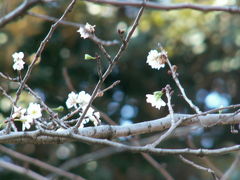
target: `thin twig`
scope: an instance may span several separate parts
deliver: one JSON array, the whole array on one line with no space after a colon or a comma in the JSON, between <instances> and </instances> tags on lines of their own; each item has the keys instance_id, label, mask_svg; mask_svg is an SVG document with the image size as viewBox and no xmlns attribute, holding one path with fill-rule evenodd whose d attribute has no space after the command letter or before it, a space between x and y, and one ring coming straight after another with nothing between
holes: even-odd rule
<instances>
[{"instance_id":1,"label":"thin twig","mask_svg":"<svg viewBox=\"0 0 240 180\"><path fill-rule=\"evenodd\" d=\"M3 88L3 87L0 86L0 92L2 92L2 94L10 100L13 105L14 101L13 98L9 95L7 93Z\"/></svg>"},{"instance_id":2,"label":"thin twig","mask_svg":"<svg viewBox=\"0 0 240 180\"><path fill-rule=\"evenodd\" d=\"M54 23L51 27L48 33L44 39L41 43L37 51L33 60L29 66L27 71L21 83L21 84L16 93L16 96L15 103L17 102L21 93L22 89L23 89L25 84L30 76L31 73L33 69L34 65L37 61L38 59L41 55L44 49L52 36L53 33L59 24L62 19L71 11L76 1L77 0L72 0L71 2L65 10L63 14L59 19L59 20Z\"/></svg>"},{"instance_id":3,"label":"thin twig","mask_svg":"<svg viewBox=\"0 0 240 180\"><path fill-rule=\"evenodd\" d=\"M107 69L103 75L101 79L100 79L95 87L91 96L91 98L88 104L84 110L82 114L82 115L79 120L76 124L73 129L75 131L79 128L84 118L84 117L92 103L96 96L102 84L108 76L112 71L116 63L118 62L124 51L127 47L130 39L132 36L132 35L139 23L139 21L144 9L144 7L142 7L139 11L132 26L132 27L126 37L124 42L122 44L119 50L112 61L112 63L110 63Z\"/></svg>"},{"instance_id":4,"label":"thin twig","mask_svg":"<svg viewBox=\"0 0 240 180\"><path fill-rule=\"evenodd\" d=\"M187 96L184 89L181 84L177 76L176 70L175 70L167 56L166 55L166 60L171 72L172 77L180 91L182 95L182 96L184 99L195 112L199 114L201 113L200 109L195 105L193 103Z\"/></svg>"},{"instance_id":5,"label":"thin twig","mask_svg":"<svg viewBox=\"0 0 240 180\"><path fill-rule=\"evenodd\" d=\"M107 52L102 43L100 43L96 42L99 48L107 59L110 64L112 63L112 59L109 53Z\"/></svg>"},{"instance_id":6,"label":"thin twig","mask_svg":"<svg viewBox=\"0 0 240 180\"><path fill-rule=\"evenodd\" d=\"M142 3L144 2L136 1L128 1L110 0L87 0L88 2L92 2L102 4L109 4L119 6L127 6L140 7L144 7L153 9L169 11L170 10L180 10L189 9L201 11L205 12L216 11L220 11L232 13L240 13L240 8L237 6L231 5L233 6L223 6L205 5L201 4L185 3L168 3L148 2Z\"/></svg>"},{"instance_id":7,"label":"thin twig","mask_svg":"<svg viewBox=\"0 0 240 180\"><path fill-rule=\"evenodd\" d=\"M99 92L98 93L97 97L102 97L106 91L107 91L113 88L119 84L120 82L120 80L118 80L116 81L106 88L102 90Z\"/></svg>"},{"instance_id":8,"label":"thin twig","mask_svg":"<svg viewBox=\"0 0 240 180\"><path fill-rule=\"evenodd\" d=\"M9 170L23 175L36 180L48 180L48 179L41 175L33 171L22 167L17 165L13 164L12 163L1 160L0 161L0 167L4 168Z\"/></svg>"},{"instance_id":9,"label":"thin twig","mask_svg":"<svg viewBox=\"0 0 240 180\"><path fill-rule=\"evenodd\" d=\"M53 111L52 110L52 109L47 106L40 96L36 93L26 84L25 83L25 88L28 92L29 91L30 94L38 100L41 105L50 115L53 119L58 119L58 114Z\"/></svg>"},{"instance_id":10,"label":"thin twig","mask_svg":"<svg viewBox=\"0 0 240 180\"><path fill-rule=\"evenodd\" d=\"M171 90L169 85L167 85L165 89L166 89L166 95L168 100L167 104L169 111L171 119L171 125L169 129L155 141L151 144L145 146L157 147L156 146L158 145L174 131L183 121L183 119L181 119L176 122L175 121L174 117L174 113L171 103L171 99L170 90Z\"/></svg>"},{"instance_id":11,"label":"thin twig","mask_svg":"<svg viewBox=\"0 0 240 180\"><path fill-rule=\"evenodd\" d=\"M68 91L75 91L75 89L72 83L71 79L69 75L66 67L65 66L62 70L63 77L68 89L70 90Z\"/></svg>"},{"instance_id":12,"label":"thin twig","mask_svg":"<svg viewBox=\"0 0 240 180\"><path fill-rule=\"evenodd\" d=\"M175 155L184 154L204 156L205 155L221 155L235 151L240 151L240 145L237 145L215 149L189 149L191 148L175 149L155 148L143 146L134 146L123 144L105 139L94 138L80 135L73 133L69 130L60 131L60 132L45 130L35 130L37 131L16 132L12 132L7 135L2 134L0 137L0 143L31 143L35 144L44 143L58 143L70 141L78 141L90 144L96 144L110 146L118 148L123 150L138 153L142 153L140 152L162 155L170 154Z\"/></svg>"},{"instance_id":13,"label":"thin twig","mask_svg":"<svg viewBox=\"0 0 240 180\"><path fill-rule=\"evenodd\" d=\"M96 35L90 34L89 39L90 39L94 42L102 46L111 46L119 44L119 41L118 40L114 40L110 41L103 40L97 37ZM28 15L35 17L36 17L49 21L53 22L57 22L58 20L59 19L49 16L40 14L32 12L28 12ZM80 28L80 27L84 28L85 25L83 24L76 23L68 21L62 20L58 23L60 24L70 26L77 27L75 28Z\"/></svg>"},{"instance_id":14,"label":"thin twig","mask_svg":"<svg viewBox=\"0 0 240 180\"><path fill-rule=\"evenodd\" d=\"M0 28L3 27L10 22L14 20L20 16L24 15L26 12L27 11L31 8L37 4L41 3L44 1L42 0L24 0L22 4L20 4L17 8L10 12L6 15L0 18Z\"/></svg>"},{"instance_id":15,"label":"thin twig","mask_svg":"<svg viewBox=\"0 0 240 180\"><path fill-rule=\"evenodd\" d=\"M24 87L24 88L28 90L31 95L36 98L44 109L50 116L51 119L49 119L59 125L59 127L66 128L67 128L65 124L61 121L60 120L58 116L58 113L56 113L47 105L46 104L39 95L32 90L26 83Z\"/></svg>"},{"instance_id":16,"label":"thin twig","mask_svg":"<svg viewBox=\"0 0 240 180\"><path fill-rule=\"evenodd\" d=\"M0 151L4 152L6 154L10 155L10 156L23 161L34 165L41 168L52 172L65 177L67 178L74 179L82 180L85 179L79 176L63 170L48 164L39 160L25 155L8 148L7 148L2 145L0 145Z\"/></svg>"},{"instance_id":17,"label":"thin twig","mask_svg":"<svg viewBox=\"0 0 240 180\"><path fill-rule=\"evenodd\" d=\"M142 156L156 169L164 176L166 180L174 180L174 179L163 166L154 159L149 154L145 153L141 153Z\"/></svg>"},{"instance_id":18,"label":"thin twig","mask_svg":"<svg viewBox=\"0 0 240 180\"><path fill-rule=\"evenodd\" d=\"M229 168L224 174L221 178L220 180L226 180L230 179L231 176L234 170L236 169L240 162L240 154L238 153L236 157L235 158L235 159L232 164Z\"/></svg>"},{"instance_id":19,"label":"thin twig","mask_svg":"<svg viewBox=\"0 0 240 180\"><path fill-rule=\"evenodd\" d=\"M141 153L141 154L146 161L151 165L158 171L168 180L174 180L174 179L162 165L156 161L153 157L146 153ZM116 123L107 115L103 117L109 124L113 125L117 125L117 123ZM136 137L135 139L131 139L131 142L137 145L141 145L139 143L139 141ZM101 114L102 116L102 113Z\"/></svg>"},{"instance_id":20,"label":"thin twig","mask_svg":"<svg viewBox=\"0 0 240 180\"><path fill-rule=\"evenodd\" d=\"M92 161L96 161L96 160L104 158L118 153L122 152L124 151L113 147L107 147L96 151L85 154L78 157L74 157L74 158L68 160L59 166L60 169L64 169L64 170L68 171L72 169L82 165L88 162ZM56 174L52 174L47 176L51 178L51 179L55 179L59 176Z\"/></svg>"},{"instance_id":21,"label":"thin twig","mask_svg":"<svg viewBox=\"0 0 240 180\"><path fill-rule=\"evenodd\" d=\"M218 180L218 178L215 173L212 169L203 167L204 166L199 165L192 161L187 159L181 155L179 155L179 157L183 162L192 166L200 170L202 170L207 172L211 174L215 180Z\"/></svg>"},{"instance_id":22,"label":"thin twig","mask_svg":"<svg viewBox=\"0 0 240 180\"><path fill-rule=\"evenodd\" d=\"M210 168L215 172L218 177L222 177L223 175L222 171L215 166L210 160L208 157L199 157L200 159L201 160ZM190 148L197 149L197 148L194 143L190 135L187 137L187 144L188 144Z\"/></svg>"}]
</instances>

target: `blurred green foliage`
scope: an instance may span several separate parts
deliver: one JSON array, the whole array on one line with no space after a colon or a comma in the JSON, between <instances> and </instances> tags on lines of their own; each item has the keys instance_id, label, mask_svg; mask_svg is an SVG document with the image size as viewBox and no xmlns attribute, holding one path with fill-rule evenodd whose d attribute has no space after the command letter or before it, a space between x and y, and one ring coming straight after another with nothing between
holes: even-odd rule
<instances>
[{"instance_id":1,"label":"blurred green foliage","mask_svg":"<svg viewBox=\"0 0 240 180\"><path fill-rule=\"evenodd\" d=\"M158 71L150 68L145 62L149 50L158 48L158 42L167 50L171 62L177 66L180 80L188 96L199 106L204 110L217 106L222 102L226 105L238 103L240 99L238 95L239 84L240 52L240 22L239 15L222 12L211 12L205 13L192 10L185 10L161 11L146 9L139 26L121 60L104 84L105 88L117 80L121 80L121 84L109 91L93 103L98 109L108 114L115 122L120 124L145 121L164 116L168 114L166 107L158 111L145 102L145 94L160 90L169 83L174 90L173 99L174 111L178 113L194 113L179 95L179 92L171 78L167 73L167 68ZM28 84L45 99L46 103L51 107L65 106L65 101L70 91L67 87L62 74L63 68L67 69L74 87L78 91L84 90L91 93L98 79L96 61L84 61L84 54L99 55L104 57L95 44L89 40L81 39L75 27L60 25L56 30L44 51L29 80ZM29 65L40 43L46 35L52 23L38 18L26 15L7 25L0 32L0 71L16 77L17 73L12 70L12 53L22 51L26 54L25 59ZM138 154L133 154L125 152L95 161L91 161L74 169L73 172L89 179L163 179L161 175ZM119 39L117 29L128 30L137 12L137 8L127 7L116 7L105 5L100 5L78 1L73 10L67 17L66 20L84 24L87 22L96 25L96 35L101 38L107 40ZM62 145L11 145L11 147L23 153L57 166L68 159L94 151L102 147L88 145L80 143L70 143ZM239 143L239 135L231 134L228 127L213 127L208 129L193 130L190 135L198 147L213 148ZM157 161L166 165L167 170L175 177L192 180L211 178L209 174L197 170L184 164L174 156L153 156ZM60 17L69 2L61 0L35 7L30 11L55 17ZM228 168L234 157L231 153L230 155L218 157L211 157L212 162L223 171ZM170 139L163 143L161 147L178 148L187 147L187 136ZM0 96L0 118L1 122L9 115L11 104L5 97ZM13 1L0 1L1 16L15 8L21 1L15 0ZM0 84L13 96L17 88L16 84L10 83L1 79ZM19 102L23 106L34 100L28 93L24 91ZM20 176L1 169L0 175L2 179L15 179ZM106 48L111 55L115 55L119 47L119 45ZM205 4L238 3L233 1L206 1ZM49 173L34 166L30 168L44 174ZM232 175L236 180L240 177L239 171ZM107 60L102 57L104 70L107 66ZM198 162L202 163L201 158L190 157ZM202 1L195 0L190 2L202 3ZM5 155L0 156L6 159Z\"/></svg>"}]
</instances>

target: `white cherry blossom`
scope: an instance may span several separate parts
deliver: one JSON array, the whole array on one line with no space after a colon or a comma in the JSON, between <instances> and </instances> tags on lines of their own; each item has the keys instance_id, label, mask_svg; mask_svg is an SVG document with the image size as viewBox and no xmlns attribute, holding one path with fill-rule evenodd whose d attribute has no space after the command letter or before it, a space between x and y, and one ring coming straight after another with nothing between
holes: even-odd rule
<instances>
[{"instance_id":1,"label":"white cherry blossom","mask_svg":"<svg viewBox=\"0 0 240 180\"><path fill-rule=\"evenodd\" d=\"M12 117L13 119L20 118L23 116L24 116L25 112L26 114L26 109L21 107L14 106L14 114L13 112Z\"/></svg>"},{"instance_id":2,"label":"white cherry blossom","mask_svg":"<svg viewBox=\"0 0 240 180\"><path fill-rule=\"evenodd\" d=\"M86 124L90 121L92 121L92 122L94 125L95 126L99 125L100 121L101 123L100 118L100 113L95 111L94 109L90 107L87 112L85 116L85 118L82 122L80 126L80 128L83 128L85 124ZM80 117L82 114L83 113L80 113ZM83 110L84 112L84 109Z\"/></svg>"},{"instance_id":3,"label":"white cherry blossom","mask_svg":"<svg viewBox=\"0 0 240 180\"><path fill-rule=\"evenodd\" d=\"M147 94L146 97L147 97L146 102L151 104L152 106L158 108L156 109L160 109L162 106L166 106L166 103L161 99L162 93L161 91L158 91L154 92L154 94Z\"/></svg>"},{"instance_id":4,"label":"white cherry blossom","mask_svg":"<svg viewBox=\"0 0 240 180\"><path fill-rule=\"evenodd\" d=\"M146 63L150 65L153 69L157 69L160 70L158 69L163 68L165 67L165 63L166 59L165 60L167 53L165 51L159 52L156 50L151 50L148 55L147 58L147 59Z\"/></svg>"},{"instance_id":5,"label":"white cherry blossom","mask_svg":"<svg viewBox=\"0 0 240 180\"><path fill-rule=\"evenodd\" d=\"M93 26L88 23L85 23L87 24L83 27L81 26L77 32L79 32L81 37L84 39L89 38L91 35L92 34L95 32L95 25Z\"/></svg>"},{"instance_id":6,"label":"white cherry blossom","mask_svg":"<svg viewBox=\"0 0 240 180\"><path fill-rule=\"evenodd\" d=\"M23 61L24 55L24 53L22 52L14 52L16 53L12 54L13 60L14 61L13 68L14 70L18 70L19 71L23 69L24 67L25 62Z\"/></svg>"},{"instance_id":7,"label":"white cherry blossom","mask_svg":"<svg viewBox=\"0 0 240 180\"><path fill-rule=\"evenodd\" d=\"M13 68L14 70L18 70L19 71L23 69L24 67L25 62L23 60L19 60L17 61L13 64Z\"/></svg>"},{"instance_id":8,"label":"white cherry blossom","mask_svg":"<svg viewBox=\"0 0 240 180\"><path fill-rule=\"evenodd\" d=\"M24 53L22 52L14 52L16 53L12 54L13 60L14 58L14 62L21 61L22 61L24 57Z\"/></svg>"},{"instance_id":9,"label":"white cherry blossom","mask_svg":"<svg viewBox=\"0 0 240 180\"><path fill-rule=\"evenodd\" d=\"M24 131L26 129L30 129L31 125L32 122L33 124L33 119L31 115L26 115L21 117L22 123L22 131Z\"/></svg>"},{"instance_id":10,"label":"white cherry blossom","mask_svg":"<svg viewBox=\"0 0 240 180\"><path fill-rule=\"evenodd\" d=\"M86 106L89 102L91 98L91 96L87 93L84 91L80 91L82 92L79 92L77 100L79 104L79 105L84 106Z\"/></svg>"},{"instance_id":11,"label":"white cherry blossom","mask_svg":"<svg viewBox=\"0 0 240 180\"><path fill-rule=\"evenodd\" d=\"M39 104L35 103L30 103L28 109L27 108L27 113L31 118L36 119L42 117L41 108Z\"/></svg>"},{"instance_id":12,"label":"white cherry blossom","mask_svg":"<svg viewBox=\"0 0 240 180\"><path fill-rule=\"evenodd\" d=\"M79 101L78 100L78 94L74 93L76 92L72 92L68 94L68 98L66 102L66 105L68 109L72 108L73 107L77 108L77 105Z\"/></svg>"}]
</instances>

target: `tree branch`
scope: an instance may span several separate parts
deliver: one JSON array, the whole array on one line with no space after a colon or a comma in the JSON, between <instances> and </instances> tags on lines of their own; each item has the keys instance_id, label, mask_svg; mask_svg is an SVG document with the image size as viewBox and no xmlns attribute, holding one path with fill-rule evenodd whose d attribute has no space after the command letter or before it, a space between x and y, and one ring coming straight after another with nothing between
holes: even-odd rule
<instances>
[{"instance_id":1,"label":"tree branch","mask_svg":"<svg viewBox=\"0 0 240 180\"><path fill-rule=\"evenodd\" d=\"M90 39L95 42L95 43L100 44L104 46L110 46L114 45L119 44L119 41L117 40L109 41L103 40L99 38L95 35L90 35L89 39ZM28 15L35 17L36 17L52 22L57 22L58 20L59 19L50 16L39 14L32 12L28 12ZM70 26L76 27L77 28L84 27L85 25L77 23L67 21L63 20L62 20L58 23L60 24Z\"/></svg>"},{"instance_id":2,"label":"tree branch","mask_svg":"<svg viewBox=\"0 0 240 180\"><path fill-rule=\"evenodd\" d=\"M22 4L12 11L10 12L6 15L1 18L0 19L0 28L6 25L7 24L20 16L24 15L26 12L27 11L35 5L44 2L41 0L25 0Z\"/></svg>"},{"instance_id":3,"label":"tree branch","mask_svg":"<svg viewBox=\"0 0 240 180\"><path fill-rule=\"evenodd\" d=\"M139 23L141 17L144 9L144 7L140 7L142 8L139 10L137 15L130 30L127 35L125 39L115 56L112 61L112 63L110 63L107 69L96 85L92 93L91 98L88 104L85 108L82 114L82 115L76 124L73 129L76 130L80 127L81 122L83 121L84 117L92 103L96 96L102 84L112 71L115 65L117 64L123 53L126 49L128 45L130 38L131 40L132 35L137 27Z\"/></svg>"},{"instance_id":4,"label":"tree branch","mask_svg":"<svg viewBox=\"0 0 240 180\"><path fill-rule=\"evenodd\" d=\"M79 176L63 170L48 164L37 159L29 157L29 156L24 155L20 153L5 147L2 145L0 145L0 151L4 152L4 153L9 155L15 158L23 161L34 165L44 169L52 172L65 177L70 179L83 180L85 179Z\"/></svg>"},{"instance_id":5,"label":"tree branch","mask_svg":"<svg viewBox=\"0 0 240 180\"><path fill-rule=\"evenodd\" d=\"M240 8L237 6L217 6L207 5L188 3L181 3L169 4L153 2L148 2L132 1L124 1L106 0L87 0L88 2L92 2L100 4L107 4L119 6L125 6L140 7L144 7L152 9L163 10L167 11L172 10L180 10L189 9L201 11L205 12L216 11L220 11L232 13L240 13Z\"/></svg>"},{"instance_id":6,"label":"tree branch","mask_svg":"<svg viewBox=\"0 0 240 180\"><path fill-rule=\"evenodd\" d=\"M224 174L221 178L220 180L226 180L230 178L232 174L232 173L236 168L239 164L240 162L240 154L238 153L236 157L235 158L235 159L230 167Z\"/></svg>"},{"instance_id":7,"label":"tree branch","mask_svg":"<svg viewBox=\"0 0 240 180\"><path fill-rule=\"evenodd\" d=\"M82 136L98 138L105 138L109 139L114 138L125 136L136 135L157 132L162 131L168 129L171 125L171 119L170 115L160 119L138 123L128 125L124 126L117 126L105 125L94 127L89 127L81 128L77 133ZM51 143L49 144L56 143L61 143L71 141L74 139L71 136L71 129L65 129L67 130L62 130L57 133L54 131L45 131L48 132L55 132L54 137L43 136L39 136L38 130L34 131L22 132L13 132L9 134L0 134L0 143L31 143L38 144ZM197 125L201 126L203 123L207 127L212 127L210 126L217 125L236 124L240 122L240 114L230 113L224 114L212 114L199 116L199 115L174 114L174 118L177 122L182 121L181 126L193 125ZM69 134L69 136L65 136L65 134ZM64 136L60 135L64 134Z\"/></svg>"},{"instance_id":8,"label":"tree branch","mask_svg":"<svg viewBox=\"0 0 240 180\"><path fill-rule=\"evenodd\" d=\"M39 47L33 60L29 66L27 71L22 81L21 80L21 84L18 89L16 93L16 98L15 102L17 102L20 94L21 94L22 89L23 89L26 82L30 76L31 73L33 69L34 65L37 61L38 59L41 55L45 47L49 41L52 36L53 33L59 24L62 19L71 11L76 1L77 0L72 0L71 2L65 10L63 14L58 20L58 21L53 24L50 29L48 33L44 39L41 43Z\"/></svg>"},{"instance_id":9,"label":"tree branch","mask_svg":"<svg viewBox=\"0 0 240 180\"><path fill-rule=\"evenodd\" d=\"M212 169L204 167L195 163L192 161L187 159L181 155L179 155L179 157L183 162L192 166L200 170L206 171L207 172L211 174L215 180L219 180L218 179L215 173Z\"/></svg>"},{"instance_id":10,"label":"tree branch","mask_svg":"<svg viewBox=\"0 0 240 180\"><path fill-rule=\"evenodd\" d=\"M38 130L36 131L27 133L27 132L22 133L21 139L22 138L28 138L25 140L35 140L31 143L37 142L38 138L42 136L49 137L71 138L73 140L82 142L86 143L103 145L110 146L118 148L121 150L123 150L137 153L146 152L144 153L149 153L161 155L172 154L189 154L202 156L207 155L220 155L225 154L231 152L240 150L240 145L237 145L215 149L191 149L187 148L181 149L171 149L157 148L137 146L132 146L123 144L105 139L100 139L89 137L79 135L75 134L70 131L66 132L61 132L61 133L53 131L49 131L45 130L45 131ZM13 134L12 139L16 140L16 138ZM15 134L15 132L11 133Z\"/></svg>"},{"instance_id":11,"label":"tree branch","mask_svg":"<svg viewBox=\"0 0 240 180\"><path fill-rule=\"evenodd\" d=\"M37 180L47 180L47 178L45 178L45 177L41 175L36 173L36 172L30 170L19 166L2 160L0 160L0 167L4 168L17 173L27 176L30 178Z\"/></svg>"}]
</instances>

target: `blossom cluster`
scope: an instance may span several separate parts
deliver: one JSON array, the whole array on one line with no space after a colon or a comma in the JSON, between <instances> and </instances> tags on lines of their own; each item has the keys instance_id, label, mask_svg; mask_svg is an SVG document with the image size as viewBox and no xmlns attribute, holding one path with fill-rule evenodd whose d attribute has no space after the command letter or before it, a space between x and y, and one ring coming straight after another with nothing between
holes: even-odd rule
<instances>
[{"instance_id":1,"label":"blossom cluster","mask_svg":"<svg viewBox=\"0 0 240 180\"><path fill-rule=\"evenodd\" d=\"M91 98L91 96L87 93L84 91L82 91L78 93L72 92L68 94L68 98L66 101L66 105L68 109L73 108L78 109L76 108L81 108L83 112L88 104ZM85 116L85 117L80 126L80 128L83 128L85 124L87 124L90 120L96 127L100 122L100 113L95 111L92 107L89 107L89 108ZM82 113L79 113L80 117L82 114Z\"/></svg>"},{"instance_id":2,"label":"blossom cluster","mask_svg":"<svg viewBox=\"0 0 240 180\"><path fill-rule=\"evenodd\" d=\"M25 128L28 129L31 127L31 123L32 124L34 119L37 119L42 117L41 108L39 104L35 103L30 103L27 109L20 107L14 106L14 111L12 115L12 117L14 120L18 120L22 122L22 129L24 132Z\"/></svg>"},{"instance_id":3,"label":"blossom cluster","mask_svg":"<svg viewBox=\"0 0 240 180\"><path fill-rule=\"evenodd\" d=\"M16 53L12 54L13 60L14 61L13 68L14 70L18 70L19 71L23 69L24 67L25 62L23 61L24 55L24 53L22 52L17 52L19 53L15 52Z\"/></svg>"},{"instance_id":4,"label":"blossom cluster","mask_svg":"<svg viewBox=\"0 0 240 180\"><path fill-rule=\"evenodd\" d=\"M158 70L165 67L165 64L167 60L167 52L163 50L160 52L159 52L156 50L151 50L148 54L146 63L150 65L152 69L156 69ZM158 108L156 109L160 109L162 106L166 106L166 104L161 98L163 94L163 92L161 91L157 91L152 94L147 94L146 97L146 102L151 104L152 106Z\"/></svg>"}]
</instances>

